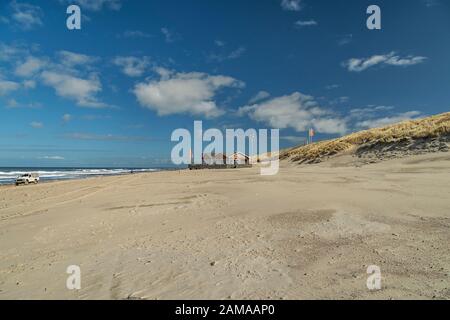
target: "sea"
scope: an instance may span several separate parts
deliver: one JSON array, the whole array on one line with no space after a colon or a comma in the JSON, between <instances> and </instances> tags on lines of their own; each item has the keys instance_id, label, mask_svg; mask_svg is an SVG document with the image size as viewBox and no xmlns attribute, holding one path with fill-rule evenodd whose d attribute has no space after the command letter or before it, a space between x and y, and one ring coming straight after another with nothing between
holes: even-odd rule
<instances>
[{"instance_id":1,"label":"sea","mask_svg":"<svg viewBox=\"0 0 450 320\"><path fill-rule=\"evenodd\" d=\"M90 177L122 175L134 173L155 172L165 170L173 170L173 168L70 168L48 167L0 167L0 185L11 184L15 183L15 179L19 176L26 173L38 173L40 178L40 182L59 180L84 179Z\"/></svg>"}]
</instances>

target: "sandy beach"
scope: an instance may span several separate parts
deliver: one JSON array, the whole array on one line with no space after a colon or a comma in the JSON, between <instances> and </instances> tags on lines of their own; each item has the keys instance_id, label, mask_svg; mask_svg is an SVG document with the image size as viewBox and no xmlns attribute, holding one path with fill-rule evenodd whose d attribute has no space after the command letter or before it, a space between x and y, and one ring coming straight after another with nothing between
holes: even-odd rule
<instances>
[{"instance_id":1,"label":"sandy beach","mask_svg":"<svg viewBox=\"0 0 450 320\"><path fill-rule=\"evenodd\" d=\"M161 172L48 183L20 187L6 186L0 188L0 299L335 299L450 299L450 153L439 153L392 160L361 167L352 167L344 156L320 165L297 166L283 161L279 175L260 177L258 168L234 170L186 171ZM82 269L81 290L67 290L66 285L66 267L77 264ZM370 291L366 286L368 265L379 265L382 275L382 290Z\"/></svg>"}]
</instances>

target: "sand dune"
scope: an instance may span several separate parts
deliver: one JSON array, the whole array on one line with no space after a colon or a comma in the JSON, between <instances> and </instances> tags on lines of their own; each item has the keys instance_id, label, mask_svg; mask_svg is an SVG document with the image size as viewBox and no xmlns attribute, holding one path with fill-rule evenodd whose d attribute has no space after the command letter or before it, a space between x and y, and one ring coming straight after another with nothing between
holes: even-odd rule
<instances>
[{"instance_id":1,"label":"sand dune","mask_svg":"<svg viewBox=\"0 0 450 320\"><path fill-rule=\"evenodd\" d=\"M323 141L305 146L294 147L281 153L279 158L299 163L320 163L336 156L347 154L352 155L358 158L357 162L360 164L375 163L386 159L390 159L422 154L440 152L448 152L450 141L450 112L421 119L406 121L382 127L358 132L339 138L332 140Z\"/></svg>"},{"instance_id":2,"label":"sand dune","mask_svg":"<svg viewBox=\"0 0 450 320\"><path fill-rule=\"evenodd\" d=\"M0 188L0 299L249 299L307 299L311 298L358 299L450 298L450 253L447 246L450 241L450 156L447 152L387 161L358 168L348 165L348 159L341 157L323 164L299 167L284 162L279 174L272 177L259 176L257 168L240 170L163 172L50 183L33 186ZM369 291L366 286L367 265L379 265L382 273L382 291ZM79 265L82 272L81 291L66 290L66 268L70 265Z\"/></svg>"}]
</instances>

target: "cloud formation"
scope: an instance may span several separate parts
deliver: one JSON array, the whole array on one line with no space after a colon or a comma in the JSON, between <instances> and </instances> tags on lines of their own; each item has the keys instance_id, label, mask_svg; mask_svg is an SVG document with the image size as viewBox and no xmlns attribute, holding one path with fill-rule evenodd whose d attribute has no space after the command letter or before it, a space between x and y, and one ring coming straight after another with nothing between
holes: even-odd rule
<instances>
[{"instance_id":1,"label":"cloud formation","mask_svg":"<svg viewBox=\"0 0 450 320\"><path fill-rule=\"evenodd\" d=\"M83 54L73 52L64 50L57 52L57 55L59 58L62 64L68 67L83 66L85 66L93 63L97 61L98 59L94 57Z\"/></svg>"},{"instance_id":2,"label":"cloud formation","mask_svg":"<svg viewBox=\"0 0 450 320\"><path fill-rule=\"evenodd\" d=\"M30 30L37 26L42 26L43 24L42 19L43 13L42 9L38 6L33 5L26 3L20 3L15 0L13 0L10 4L12 9L12 13L11 17L15 22L17 26L23 30Z\"/></svg>"},{"instance_id":3,"label":"cloud formation","mask_svg":"<svg viewBox=\"0 0 450 320\"><path fill-rule=\"evenodd\" d=\"M151 38L152 36L152 35L139 30L126 30L126 31L122 33L117 35L117 37L122 38Z\"/></svg>"},{"instance_id":4,"label":"cloud formation","mask_svg":"<svg viewBox=\"0 0 450 320\"><path fill-rule=\"evenodd\" d=\"M121 141L126 142L135 141L149 141L156 140L149 137L143 136L127 136L111 134L100 134L80 133L71 133L64 136L67 139L77 140L98 141Z\"/></svg>"},{"instance_id":5,"label":"cloud formation","mask_svg":"<svg viewBox=\"0 0 450 320\"><path fill-rule=\"evenodd\" d=\"M45 71L41 73L41 78L46 85L53 87L59 96L73 100L80 106L84 107L99 108L107 107L104 103L98 101L95 95L102 90L102 86L99 80L95 74L92 74L87 80L73 75L61 73L54 71Z\"/></svg>"},{"instance_id":6,"label":"cloud formation","mask_svg":"<svg viewBox=\"0 0 450 320\"><path fill-rule=\"evenodd\" d=\"M391 52L391 53L383 55L375 55L368 58L352 58L342 64L348 71L353 72L361 72L377 65L386 65L404 67L410 66L422 63L428 58L421 56L413 56L411 55L404 57L397 56L395 52Z\"/></svg>"},{"instance_id":7,"label":"cloud formation","mask_svg":"<svg viewBox=\"0 0 450 320\"><path fill-rule=\"evenodd\" d=\"M220 47L224 47L226 44L224 41L220 40L215 40L214 42L216 46Z\"/></svg>"},{"instance_id":8,"label":"cloud formation","mask_svg":"<svg viewBox=\"0 0 450 320\"><path fill-rule=\"evenodd\" d=\"M250 104L253 104L257 102L265 99L269 97L270 97L270 93L269 93L265 91L259 91L256 95L252 97L249 101Z\"/></svg>"},{"instance_id":9,"label":"cloud formation","mask_svg":"<svg viewBox=\"0 0 450 320\"><path fill-rule=\"evenodd\" d=\"M22 84L25 89L34 89L36 86L36 81L34 80L24 80Z\"/></svg>"},{"instance_id":10,"label":"cloud formation","mask_svg":"<svg viewBox=\"0 0 450 320\"><path fill-rule=\"evenodd\" d=\"M168 43L172 43L179 39L179 35L174 33L167 28L168 27L163 27L162 29L161 27L161 32L164 36L166 42Z\"/></svg>"},{"instance_id":11,"label":"cloud formation","mask_svg":"<svg viewBox=\"0 0 450 320\"><path fill-rule=\"evenodd\" d=\"M361 129L366 129L377 128L404 121L414 119L420 116L421 116L421 112L417 111L409 111L407 112L401 113L391 116L383 117L381 118L369 119L362 121L356 123L356 127L360 128Z\"/></svg>"},{"instance_id":12,"label":"cloud formation","mask_svg":"<svg viewBox=\"0 0 450 320\"><path fill-rule=\"evenodd\" d=\"M299 11L302 9L301 2L303 1L299 0L282 0L281 2L281 6L284 10L291 11Z\"/></svg>"},{"instance_id":13,"label":"cloud formation","mask_svg":"<svg viewBox=\"0 0 450 320\"><path fill-rule=\"evenodd\" d=\"M31 77L33 76L43 68L46 64L46 62L42 59L37 58L33 56L29 56L21 63L20 63L16 66L15 73L17 76L24 77Z\"/></svg>"},{"instance_id":14,"label":"cloud formation","mask_svg":"<svg viewBox=\"0 0 450 320\"><path fill-rule=\"evenodd\" d=\"M0 78L0 96L3 96L9 94L9 93L17 90L20 88L20 84L13 81L1 80Z\"/></svg>"},{"instance_id":15,"label":"cloud formation","mask_svg":"<svg viewBox=\"0 0 450 320\"><path fill-rule=\"evenodd\" d=\"M166 70L166 72L159 72L161 79L137 84L133 91L139 103L143 106L157 112L158 115L163 116L175 114L188 114L210 118L222 115L225 112L219 108L215 99L217 94L221 89L228 88L242 88L244 83L233 78L220 75L214 76L204 73L195 72L187 73L172 73Z\"/></svg>"},{"instance_id":16,"label":"cloud formation","mask_svg":"<svg viewBox=\"0 0 450 320\"><path fill-rule=\"evenodd\" d=\"M143 57L141 58L130 56L125 57L121 56L117 56L113 61L114 65L121 67L123 73L128 76L133 77L140 77L147 69L150 65L150 59L147 57Z\"/></svg>"},{"instance_id":17,"label":"cloud formation","mask_svg":"<svg viewBox=\"0 0 450 320\"><path fill-rule=\"evenodd\" d=\"M291 143L299 144L302 143L306 143L307 139L305 136L283 136L279 138L286 141L287 141Z\"/></svg>"},{"instance_id":18,"label":"cloud formation","mask_svg":"<svg viewBox=\"0 0 450 320\"><path fill-rule=\"evenodd\" d=\"M58 96L75 101L78 105L83 107L98 108L108 107L108 105L98 100L96 95L102 91L102 85L99 78L100 74L97 67L94 63L100 60L99 58L79 53L64 50L56 52L54 57L41 56L36 54L39 50L38 47L17 44L11 45L6 45L0 42L0 61L4 61L10 64L11 68L10 73L17 77L24 78L19 82L8 81L0 79L0 95L4 95L21 88L29 90L36 88L38 84L48 86L54 89ZM35 107L37 104L26 104L27 107Z\"/></svg>"},{"instance_id":19,"label":"cloud formation","mask_svg":"<svg viewBox=\"0 0 450 320\"><path fill-rule=\"evenodd\" d=\"M30 123L30 125L32 128L39 129L43 128L44 126L42 122L40 122L34 121Z\"/></svg>"},{"instance_id":20,"label":"cloud formation","mask_svg":"<svg viewBox=\"0 0 450 320\"><path fill-rule=\"evenodd\" d=\"M44 156L42 157L38 157L38 159L49 160L65 160L65 158L61 156Z\"/></svg>"},{"instance_id":21,"label":"cloud formation","mask_svg":"<svg viewBox=\"0 0 450 320\"><path fill-rule=\"evenodd\" d=\"M303 27L312 26L316 26L319 24L314 20L299 20L295 22L295 26L300 28Z\"/></svg>"},{"instance_id":22,"label":"cloud formation","mask_svg":"<svg viewBox=\"0 0 450 320\"><path fill-rule=\"evenodd\" d=\"M212 61L221 62L228 60L232 60L240 58L246 51L245 47L242 46L228 53L222 53L218 54L216 53L212 53L208 56L208 60Z\"/></svg>"},{"instance_id":23,"label":"cloud formation","mask_svg":"<svg viewBox=\"0 0 450 320\"><path fill-rule=\"evenodd\" d=\"M328 90L333 90L341 87L340 85L336 84L330 84L332 85L327 85L325 88Z\"/></svg>"},{"instance_id":24,"label":"cloud formation","mask_svg":"<svg viewBox=\"0 0 450 320\"><path fill-rule=\"evenodd\" d=\"M22 45L18 45L16 44L12 45L8 45L0 42L0 61L4 61L8 62L13 60L20 56L20 57L30 52L27 48Z\"/></svg>"},{"instance_id":25,"label":"cloud formation","mask_svg":"<svg viewBox=\"0 0 450 320\"><path fill-rule=\"evenodd\" d=\"M241 107L238 113L241 115L248 114L250 118L256 121L266 123L272 127L281 129L288 128L292 128L299 132L307 131L311 127L315 128L318 132L332 134L343 134L347 132L347 125L346 120L319 106L312 96L305 95L298 92L292 94L274 98L257 104Z\"/></svg>"},{"instance_id":26,"label":"cloud formation","mask_svg":"<svg viewBox=\"0 0 450 320\"><path fill-rule=\"evenodd\" d=\"M105 6L105 8L117 11L121 9L122 3L121 5L121 0L60 0L61 3L68 4L76 4L80 6L81 8L92 11L99 11L103 9Z\"/></svg>"},{"instance_id":27,"label":"cloud formation","mask_svg":"<svg viewBox=\"0 0 450 320\"><path fill-rule=\"evenodd\" d=\"M339 46L343 46L348 44L352 42L353 38L353 34L348 34L341 36L339 40L337 42Z\"/></svg>"},{"instance_id":28,"label":"cloud formation","mask_svg":"<svg viewBox=\"0 0 450 320\"><path fill-rule=\"evenodd\" d=\"M64 114L62 118L62 121L66 123L71 121L73 117L71 116L73 115L68 114Z\"/></svg>"},{"instance_id":29,"label":"cloud formation","mask_svg":"<svg viewBox=\"0 0 450 320\"><path fill-rule=\"evenodd\" d=\"M392 106L382 106L370 105L366 107L351 109L349 115L352 119L356 119L358 120L372 118L378 113L383 112L387 112L392 110L395 108Z\"/></svg>"}]
</instances>

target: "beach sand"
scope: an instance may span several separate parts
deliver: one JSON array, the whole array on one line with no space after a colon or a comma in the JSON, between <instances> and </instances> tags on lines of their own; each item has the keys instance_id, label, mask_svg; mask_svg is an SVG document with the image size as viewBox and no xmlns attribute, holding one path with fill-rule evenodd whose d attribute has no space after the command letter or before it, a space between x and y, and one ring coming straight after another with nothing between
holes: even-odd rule
<instances>
[{"instance_id":1,"label":"beach sand","mask_svg":"<svg viewBox=\"0 0 450 320\"><path fill-rule=\"evenodd\" d=\"M161 172L57 182L17 187L0 187L0 299L334 299L450 299L450 153L440 153L387 161L358 168L350 165L345 156L319 165L299 166L284 162L277 176L260 176L258 168L231 170ZM66 267L77 264L81 269L81 290L67 290L66 285ZM382 290L370 291L366 286L368 265L377 265L381 268Z\"/></svg>"}]
</instances>

